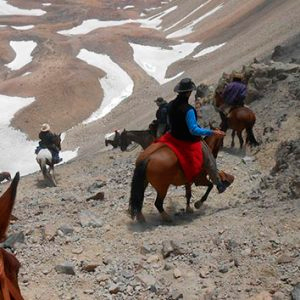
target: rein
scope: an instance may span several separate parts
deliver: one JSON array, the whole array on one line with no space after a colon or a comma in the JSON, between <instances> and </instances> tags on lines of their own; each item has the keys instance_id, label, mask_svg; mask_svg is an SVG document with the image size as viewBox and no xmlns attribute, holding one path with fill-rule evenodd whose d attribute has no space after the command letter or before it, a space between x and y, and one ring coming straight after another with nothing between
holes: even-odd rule
<instances>
[{"instance_id":1,"label":"rein","mask_svg":"<svg viewBox=\"0 0 300 300\"><path fill-rule=\"evenodd\" d=\"M10 300L12 299L11 296L16 300L24 300L24 299L21 295L19 290L14 286L10 279L6 276L5 272L4 263L4 258L1 249L0 250L0 282L1 290L4 300Z\"/></svg>"}]
</instances>

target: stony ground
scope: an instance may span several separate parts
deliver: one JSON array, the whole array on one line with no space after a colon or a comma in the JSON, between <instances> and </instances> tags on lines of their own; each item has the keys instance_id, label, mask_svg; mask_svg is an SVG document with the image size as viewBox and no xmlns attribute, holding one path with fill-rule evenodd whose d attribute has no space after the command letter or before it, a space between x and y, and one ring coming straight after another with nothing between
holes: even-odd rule
<instances>
[{"instance_id":1,"label":"stony ground","mask_svg":"<svg viewBox=\"0 0 300 300\"><path fill-rule=\"evenodd\" d=\"M172 224L163 224L154 206L155 191L150 187L146 191L144 210L147 224L138 224L129 219L127 212L131 178L135 159L140 149L123 153L119 150L101 148L56 168L59 187L47 187L39 173L24 177L20 183L14 214L18 219L10 227L10 234L19 234L6 241L6 245L15 249L22 266L19 279L21 289L25 299L203 299L291 299L291 291L297 292L296 284L300 282L300 248L299 153L299 122L300 70L299 65L291 67L287 62L282 66L268 60L250 66L256 71L251 85L255 90L256 99L249 104L258 117L254 132L261 145L255 149L245 148L241 150L229 148L230 139L226 136L225 147L218 157L219 168L227 171L235 176L235 183L222 195L213 190L206 204L192 214L185 214L184 189L171 187L165 201L165 207L174 220ZM205 192L203 188L194 187L192 201L196 201ZM3 192L6 187L6 183L0 186Z\"/></svg>"}]
</instances>

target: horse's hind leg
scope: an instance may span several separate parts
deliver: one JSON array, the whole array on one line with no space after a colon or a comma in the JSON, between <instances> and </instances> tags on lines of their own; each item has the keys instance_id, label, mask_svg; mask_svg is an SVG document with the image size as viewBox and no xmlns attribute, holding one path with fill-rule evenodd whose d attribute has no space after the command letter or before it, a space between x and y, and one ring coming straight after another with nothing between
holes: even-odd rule
<instances>
[{"instance_id":1,"label":"horse's hind leg","mask_svg":"<svg viewBox=\"0 0 300 300\"><path fill-rule=\"evenodd\" d=\"M242 131L237 131L237 135L239 139L240 145L240 149L242 149L244 141L243 142Z\"/></svg>"},{"instance_id":2,"label":"horse's hind leg","mask_svg":"<svg viewBox=\"0 0 300 300\"><path fill-rule=\"evenodd\" d=\"M167 187L163 187L158 190L157 188L157 195L155 203L155 205L159 212L161 216L163 221L166 222L172 222L172 220L170 216L166 213L163 207L163 202L166 196L168 188L168 185Z\"/></svg>"},{"instance_id":3,"label":"horse's hind leg","mask_svg":"<svg viewBox=\"0 0 300 300\"><path fill-rule=\"evenodd\" d=\"M232 149L235 145L234 141L235 135L235 130L232 130L232 135L231 133L232 138L231 145Z\"/></svg>"},{"instance_id":4,"label":"horse's hind leg","mask_svg":"<svg viewBox=\"0 0 300 300\"><path fill-rule=\"evenodd\" d=\"M205 193L199 201L196 201L194 205L196 209L199 209L202 205L207 199L209 194L213 187L213 184L210 182L208 182L208 187Z\"/></svg>"},{"instance_id":5,"label":"horse's hind leg","mask_svg":"<svg viewBox=\"0 0 300 300\"><path fill-rule=\"evenodd\" d=\"M185 187L186 195L185 193L186 199L186 212L189 213L193 213L193 210L190 205L190 200L192 196L191 188L191 184L186 184Z\"/></svg>"}]
</instances>

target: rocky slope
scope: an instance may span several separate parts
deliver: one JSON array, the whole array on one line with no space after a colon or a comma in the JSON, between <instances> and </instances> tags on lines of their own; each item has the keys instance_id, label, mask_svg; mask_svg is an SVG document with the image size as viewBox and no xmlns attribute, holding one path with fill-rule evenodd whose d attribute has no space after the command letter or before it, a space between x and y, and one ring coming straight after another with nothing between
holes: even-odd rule
<instances>
[{"instance_id":1,"label":"rocky slope","mask_svg":"<svg viewBox=\"0 0 300 300\"><path fill-rule=\"evenodd\" d=\"M86 153L78 159L56 168L59 186L55 188L46 187L40 173L24 177L20 184L17 203L14 212L18 219L10 228L10 234L23 233L18 236L19 243L10 242L22 264L20 275L20 286L25 299L216 299L290 299L292 291L295 296L299 291L300 274L299 201L299 85L300 66L294 63L298 56L285 54L282 59L284 63L268 59L248 65L247 69L254 70L249 84L257 96L250 104L257 117L254 133L261 144L257 149L246 148L242 150L229 148L230 140L226 137L225 146L218 158L218 166L236 176L235 183L223 194L219 195L213 190L206 204L199 210L190 215L185 213L184 189L171 187L164 204L174 221L171 225L163 224L154 206L155 192L149 187L146 192L144 211L148 223L141 225L131 221L126 212L128 205L131 178L135 159L140 149L129 152L121 153L119 149L109 150L102 147ZM196 201L204 193L203 189L194 187L192 201ZM284 54L297 47L297 39L282 48ZM87 199L99 192L97 199ZM292 68L289 62L294 57ZM6 183L0 187L5 190Z\"/></svg>"}]
</instances>

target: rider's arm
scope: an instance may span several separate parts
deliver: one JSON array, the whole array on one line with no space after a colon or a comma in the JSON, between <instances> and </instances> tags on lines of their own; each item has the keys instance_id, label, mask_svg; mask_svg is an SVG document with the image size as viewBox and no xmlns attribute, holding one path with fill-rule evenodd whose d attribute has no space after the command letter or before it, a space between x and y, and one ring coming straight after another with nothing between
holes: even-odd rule
<instances>
[{"instance_id":1,"label":"rider's arm","mask_svg":"<svg viewBox=\"0 0 300 300\"><path fill-rule=\"evenodd\" d=\"M198 124L196 118L195 113L193 109L189 109L186 114L185 121L186 119L186 123L191 134L197 136L211 136L213 133L213 131L209 129L201 128Z\"/></svg>"}]
</instances>

